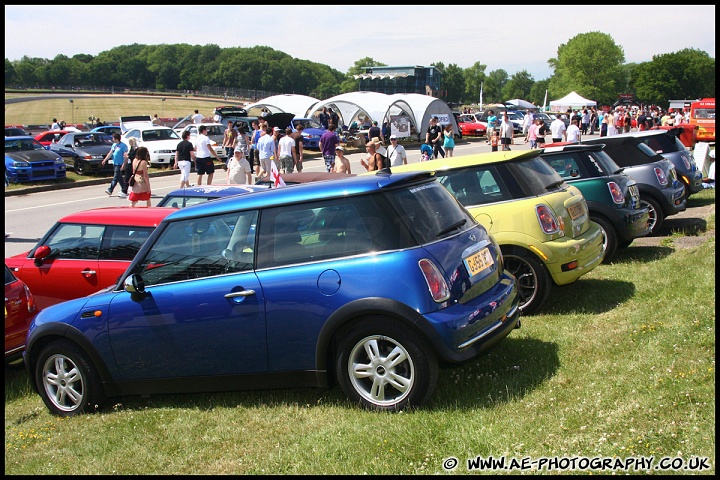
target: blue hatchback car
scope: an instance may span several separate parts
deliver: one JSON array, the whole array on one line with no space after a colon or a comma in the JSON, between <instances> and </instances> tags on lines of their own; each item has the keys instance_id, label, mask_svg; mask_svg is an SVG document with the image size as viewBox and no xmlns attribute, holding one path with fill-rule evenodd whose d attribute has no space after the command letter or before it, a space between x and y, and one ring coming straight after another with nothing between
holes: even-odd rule
<instances>
[{"instance_id":1,"label":"blue hatchback car","mask_svg":"<svg viewBox=\"0 0 720 480\"><path fill-rule=\"evenodd\" d=\"M435 389L441 363L467 361L489 348L520 325L516 279L505 270L498 244L430 173L382 173L273 189L210 201L176 211L165 218L150 237L115 286L87 297L58 304L41 311L30 327L24 358L32 383L51 412L64 417L94 410L108 396L239 390L255 388L329 387L337 382L351 401L371 410L394 411L427 403Z\"/></svg>"}]
</instances>

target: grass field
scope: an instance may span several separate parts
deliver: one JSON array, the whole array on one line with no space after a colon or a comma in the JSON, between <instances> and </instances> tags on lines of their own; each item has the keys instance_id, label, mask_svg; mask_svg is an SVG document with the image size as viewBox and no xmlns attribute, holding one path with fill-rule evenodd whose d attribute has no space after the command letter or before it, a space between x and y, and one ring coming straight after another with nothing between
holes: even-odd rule
<instances>
[{"instance_id":1,"label":"grass field","mask_svg":"<svg viewBox=\"0 0 720 480\"><path fill-rule=\"evenodd\" d=\"M392 414L365 412L346 400L339 388L116 398L100 413L65 419L50 415L20 368L5 366L5 475L102 474L444 474L455 458L460 462L449 473L468 474L468 460L482 457L531 462L544 457L601 458L611 462L653 457L653 467L612 470L542 470L537 473L626 474L715 473L715 336L715 236L688 247L676 240L691 233L679 230L658 246L632 246L620 252L613 264L602 264L573 284L556 289L541 314L524 317L522 326L487 354L463 365L441 370L437 391L428 407ZM684 471L655 470L666 457L690 466L709 465L708 469ZM691 207L715 204L715 190L706 190L688 200ZM715 215L706 218L706 232L715 231ZM494 473L523 473L519 469Z\"/></svg>"},{"instance_id":2,"label":"grass field","mask_svg":"<svg viewBox=\"0 0 720 480\"><path fill-rule=\"evenodd\" d=\"M226 101L220 98L214 99L191 97L173 97L122 95L78 95L59 93L49 98L44 94L6 94L6 99L44 97L22 102L5 104L5 124L35 125L52 123L52 119L64 120L67 124L86 123L91 116L99 117L104 122L118 122L121 115L152 115L156 114L160 117L183 118L197 109L210 118L215 107L221 105L234 105L246 103L241 101ZM68 102L72 97L73 103Z\"/></svg>"}]
</instances>

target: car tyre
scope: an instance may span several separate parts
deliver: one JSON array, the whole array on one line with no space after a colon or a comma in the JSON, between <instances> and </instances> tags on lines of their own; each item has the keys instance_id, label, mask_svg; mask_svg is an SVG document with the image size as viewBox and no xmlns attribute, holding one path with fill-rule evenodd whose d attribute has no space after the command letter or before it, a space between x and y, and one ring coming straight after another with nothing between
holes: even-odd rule
<instances>
[{"instance_id":1,"label":"car tyre","mask_svg":"<svg viewBox=\"0 0 720 480\"><path fill-rule=\"evenodd\" d=\"M664 214L661 207L657 201L650 197L641 197L640 201L641 205L647 207L649 211L649 217L648 224L650 228L650 234L653 235L657 234L664 220Z\"/></svg>"},{"instance_id":2,"label":"car tyre","mask_svg":"<svg viewBox=\"0 0 720 480\"><path fill-rule=\"evenodd\" d=\"M64 417L68 417L94 411L100 407L104 400L99 374L87 355L75 344L67 340L61 340L52 342L43 348L35 365L35 380L38 392L49 410L54 414Z\"/></svg>"},{"instance_id":3,"label":"car tyre","mask_svg":"<svg viewBox=\"0 0 720 480\"><path fill-rule=\"evenodd\" d=\"M366 409L378 411L400 411L409 406L416 407L422 406L428 401L436 387L439 369L437 360L431 349L423 339L408 326L395 323L384 317L371 317L363 319L341 334L336 356L336 373L338 381L346 395L353 401L359 403Z\"/></svg>"},{"instance_id":4,"label":"car tyre","mask_svg":"<svg viewBox=\"0 0 720 480\"><path fill-rule=\"evenodd\" d=\"M517 249L512 249L506 253L503 250L504 268L515 276L517 280L519 299L520 297L519 307L523 314L527 315L535 312L546 302L550 294L551 289L552 279L547 269L542 262L532 255L524 251Z\"/></svg>"},{"instance_id":5,"label":"car tyre","mask_svg":"<svg viewBox=\"0 0 720 480\"><path fill-rule=\"evenodd\" d=\"M599 225L601 229L603 237L603 242L604 254L603 263L607 264L611 262L615 255L618 247L618 236L611 222L604 218L591 216L591 220Z\"/></svg>"},{"instance_id":6,"label":"car tyre","mask_svg":"<svg viewBox=\"0 0 720 480\"><path fill-rule=\"evenodd\" d=\"M633 241L635 239L630 239L632 240L620 241L618 243L618 248L621 249L625 249L629 247Z\"/></svg>"},{"instance_id":7,"label":"car tyre","mask_svg":"<svg viewBox=\"0 0 720 480\"><path fill-rule=\"evenodd\" d=\"M84 166L84 162L79 159L80 158L75 158L74 161L74 172L79 175L85 175L86 171Z\"/></svg>"}]
</instances>

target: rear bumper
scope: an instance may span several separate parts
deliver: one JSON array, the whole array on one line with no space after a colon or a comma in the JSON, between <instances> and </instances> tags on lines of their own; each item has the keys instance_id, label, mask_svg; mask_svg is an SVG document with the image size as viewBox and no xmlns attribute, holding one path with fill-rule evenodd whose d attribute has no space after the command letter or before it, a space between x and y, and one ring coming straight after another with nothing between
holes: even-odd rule
<instances>
[{"instance_id":1,"label":"rear bumper","mask_svg":"<svg viewBox=\"0 0 720 480\"><path fill-rule=\"evenodd\" d=\"M600 227L592 221L586 233L574 238L563 237L553 241L546 242L542 244L547 255L551 262L544 262L556 285L563 285L571 283L590 271L601 263L604 257L603 238Z\"/></svg>"}]
</instances>

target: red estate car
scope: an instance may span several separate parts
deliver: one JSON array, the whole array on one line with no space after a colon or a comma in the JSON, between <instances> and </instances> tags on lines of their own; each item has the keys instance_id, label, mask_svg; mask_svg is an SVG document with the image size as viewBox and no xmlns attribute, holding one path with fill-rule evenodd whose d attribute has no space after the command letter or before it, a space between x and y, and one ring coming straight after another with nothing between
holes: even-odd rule
<instances>
[{"instance_id":1,"label":"red estate car","mask_svg":"<svg viewBox=\"0 0 720 480\"><path fill-rule=\"evenodd\" d=\"M11 271L6 264L5 269L5 363L12 362L20 358L25 347L27 332L31 322L39 311L33 297L32 293L22 280L18 279Z\"/></svg>"},{"instance_id":2,"label":"red estate car","mask_svg":"<svg viewBox=\"0 0 720 480\"><path fill-rule=\"evenodd\" d=\"M99 208L75 213L60 219L29 252L6 258L5 262L13 274L25 282L32 292L40 309L60 302L89 295L115 283L118 277L123 274L137 252L153 230L166 216L177 209L164 207L151 207L135 208L127 206Z\"/></svg>"},{"instance_id":3,"label":"red estate car","mask_svg":"<svg viewBox=\"0 0 720 480\"><path fill-rule=\"evenodd\" d=\"M456 119L459 127L463 136L481 136L486 135L487 125L482 123L479 123L476 118L473 114L460 114Z\"/></svg>"}]
</instances>

